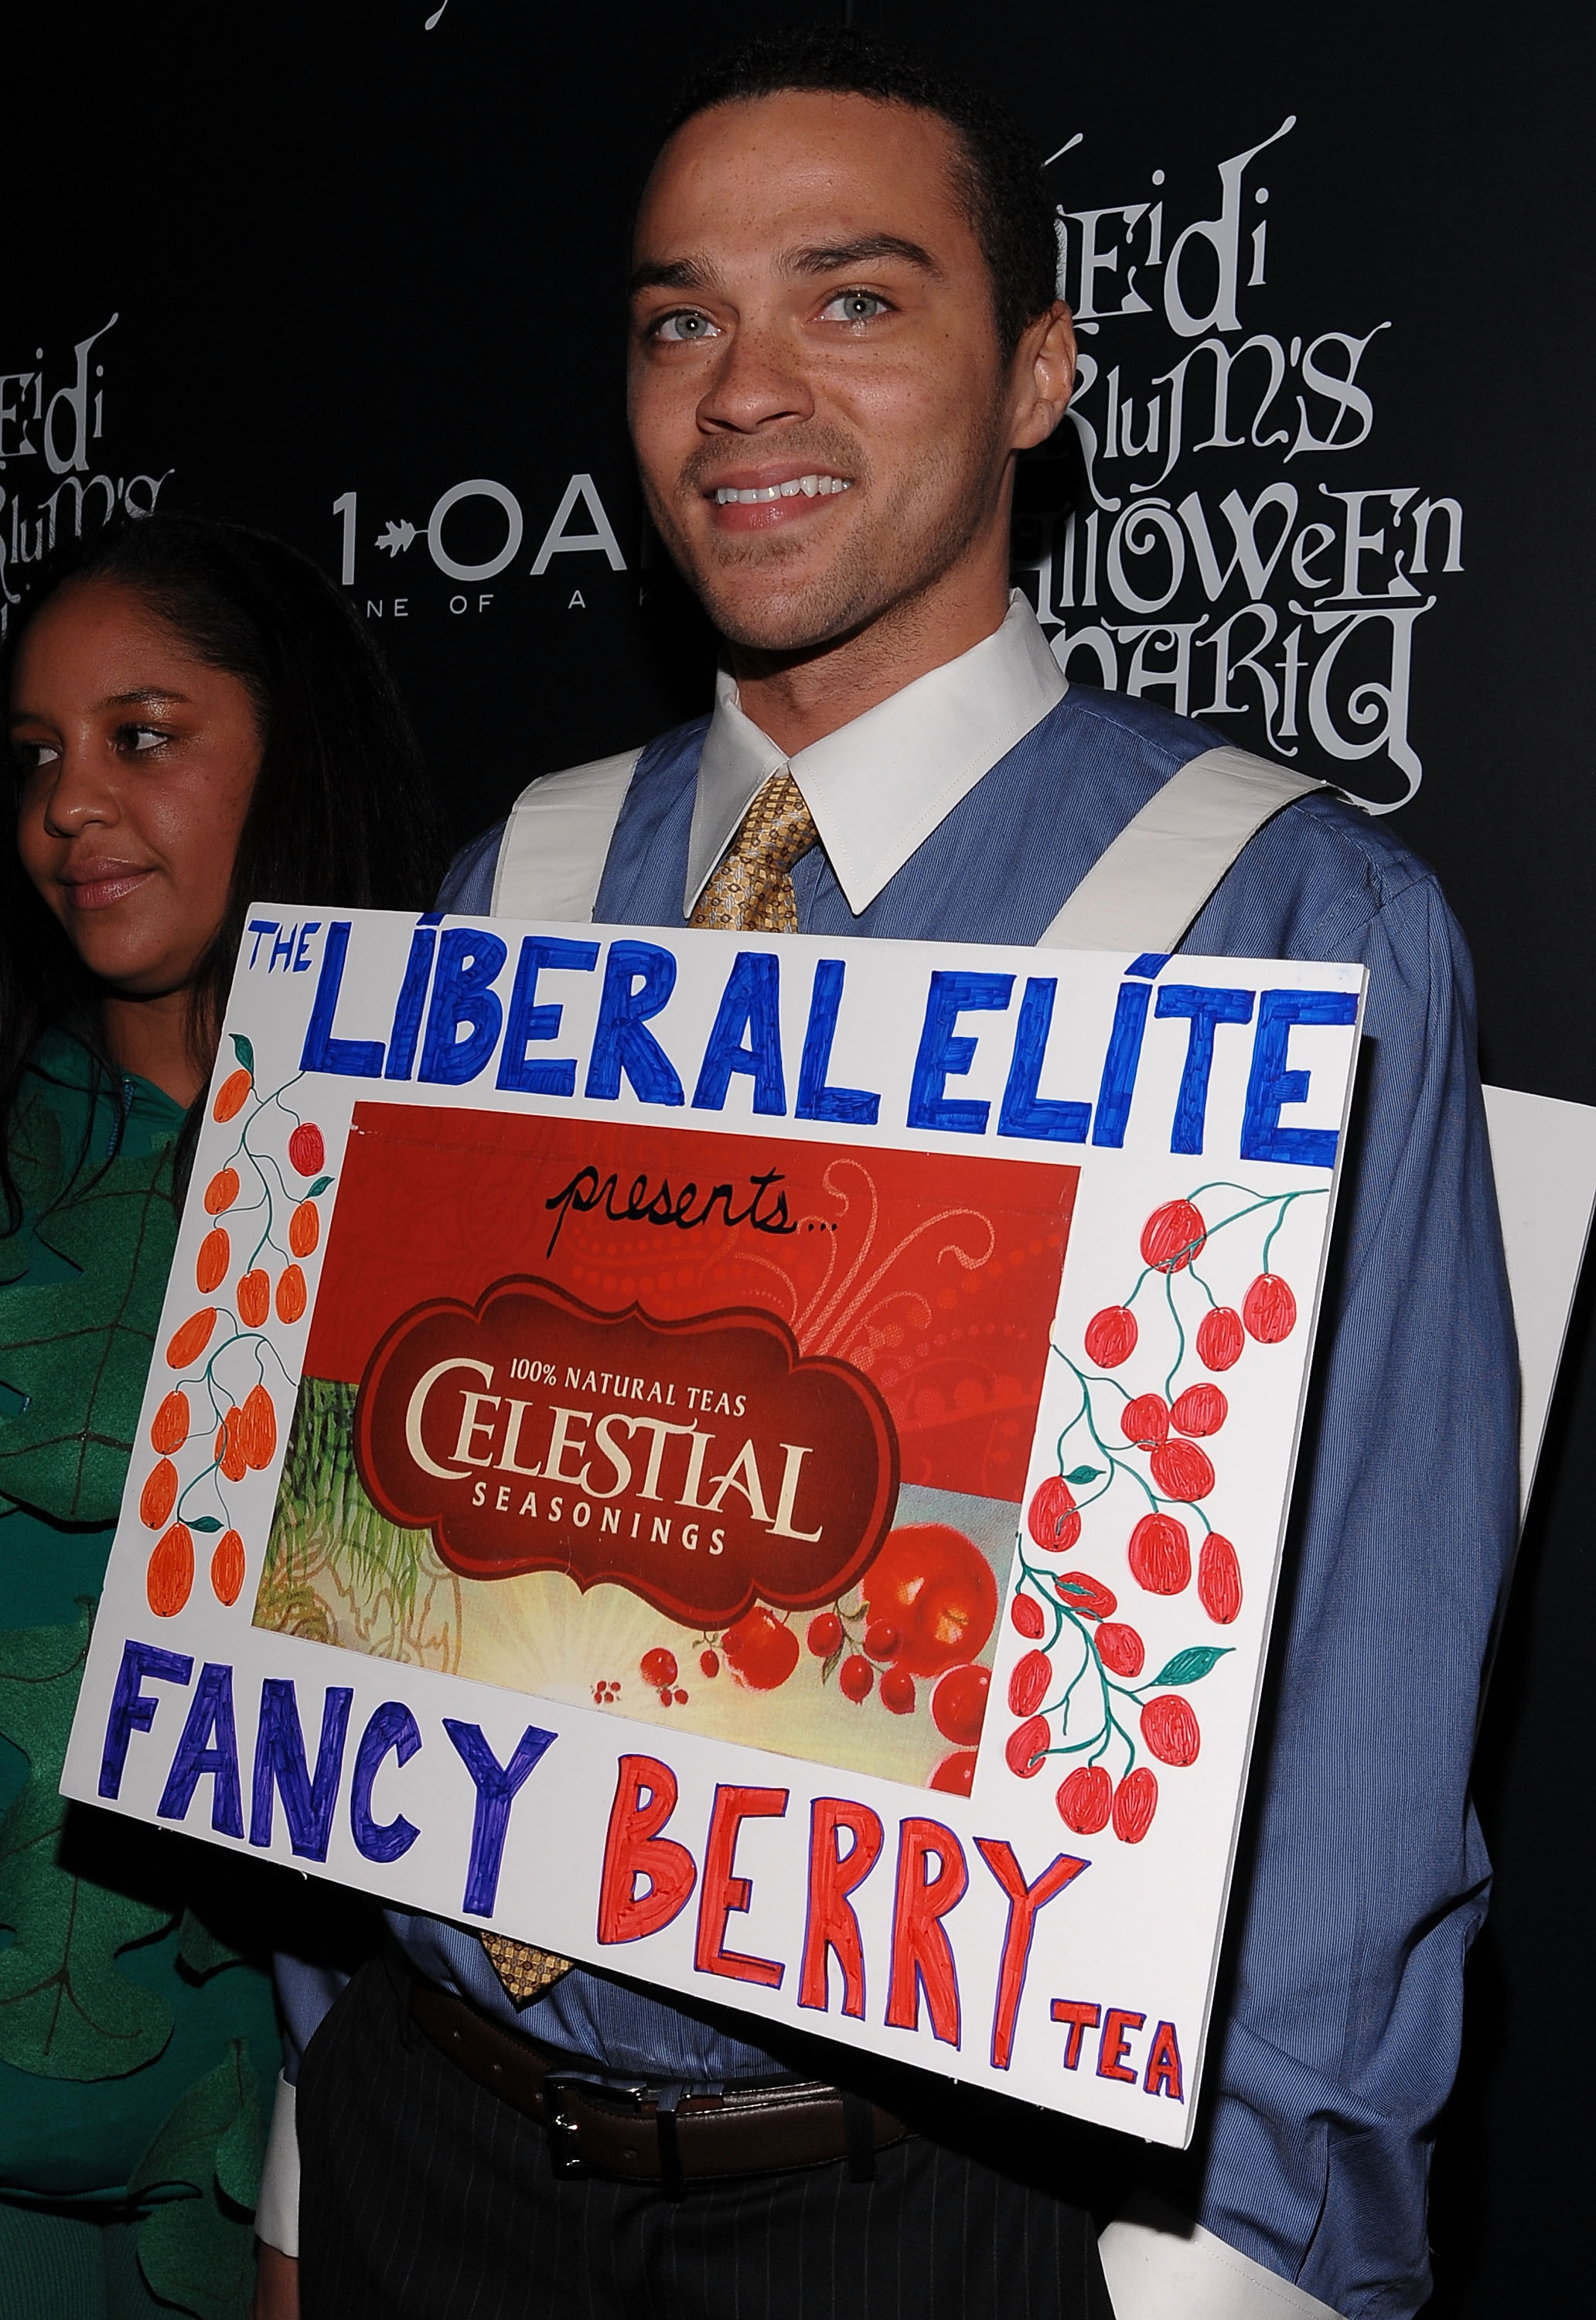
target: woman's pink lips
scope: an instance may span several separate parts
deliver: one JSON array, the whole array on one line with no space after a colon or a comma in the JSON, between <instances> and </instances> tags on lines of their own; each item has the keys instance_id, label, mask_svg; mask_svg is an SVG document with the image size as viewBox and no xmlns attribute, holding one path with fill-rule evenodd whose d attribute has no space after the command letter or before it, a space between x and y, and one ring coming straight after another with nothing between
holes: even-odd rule
<instances>
[{"instance_id":1,"label":"woman's pink lips","mask_svg":"<svg viewBox=\"0 0 1596 2320\"><path fill-rule=\"evenodd\" d=\"M92 911L109 906L128 895L153 874L149 869L118 869L90 879L70 878L62 880L70 907L77 911Z\"/></svg>"}]
</instances>

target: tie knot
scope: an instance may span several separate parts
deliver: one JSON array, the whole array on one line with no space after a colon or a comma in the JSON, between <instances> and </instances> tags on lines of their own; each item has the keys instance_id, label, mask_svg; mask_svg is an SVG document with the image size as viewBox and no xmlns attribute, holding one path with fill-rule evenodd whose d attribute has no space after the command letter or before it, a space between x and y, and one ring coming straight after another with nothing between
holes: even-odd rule
<instances>
[{"instance_id":1,"label":"tie knot","mask_svg":"<svg viewBox=\"0 0 1596 2320\"><path fill-rule=\"evenodd\" d=\"M730 847L706 884L689 921L695 927L784 932L797 931L797 910L791 874L794 864L818 842L818 831L795 779L785 769L768 777L748 807Z\"/></svg>"}]
</instances>

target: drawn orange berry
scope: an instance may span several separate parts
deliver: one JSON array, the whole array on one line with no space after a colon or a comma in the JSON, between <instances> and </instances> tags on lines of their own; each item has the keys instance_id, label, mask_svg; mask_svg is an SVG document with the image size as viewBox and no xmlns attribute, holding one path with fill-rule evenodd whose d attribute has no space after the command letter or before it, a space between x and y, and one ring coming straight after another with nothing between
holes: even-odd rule
<instances>
[{"instance_id":1,"label":"drawn orange berry","mask_svg":"<svg viewBox=\"0 0 1596 2320\"><path fill-rule=\"evenodd\" d=\"M204 1293L216 1289L225 1278L231 1264L231 1238L224 1228L218 1227L208 1233L201 1246L195 1265L196 1286Z\"/></svg>"},{"instance_id":2,"label":"drawn orange berry","mask_svg":"<svg viewBox=\"0 0 1596 2320\"><path fill-rule=\"evenodd\" d=\"M166 1360L168 1366L178 1371L187 1368L204 1350L208 1343L215 1324L217 1310L213 1307L206 1307L195 1312L175 1332L167 1347Z\"/></svg>"},{"instance_id":3,"label":"drawn orange berry","mask_svg":"<svg viewBox=\"0 0 1596 2320\"><path fill-rule=\"evenodd\" d=\"M304 1272L297 1264L292 1264L285 1268L278 1280L276 1294L276 1306L278 1318L286 1324L292 1324L303 1315L306 1303L306 1286Z\"/></svg>"},{"instance_id":4,"label":"drawn orange berry","mask_svg":"<svg viewBox=\"0 0 1596 2320\"><path fill-rule=\"evenodd\" d=\"M313 1252L318 1246L320 1230L318 1210L313 1201L306 1200L297 1204L291 1217L289 1229L289 1246L295 1256L302 1257Z\"/></svg>"},{"instance_id":5,"label":"drawn orange berry","mask_svg":"<svg viewBox=\"0 0 1596 2320\"><path fill-rule=\"evenodd\" d=\"M190 1407L186 1395L178 1388L168 1393L159 1407L150 1427L150 1444L159 1454L168 1455L183 1445L189 1433L191 1421Z\"/></svg>"},{"instance_id":6,"label":"drawn orange berry","mask_svg":"<svg viewBox=\"0 0 1596 2320\"><path fill-rule=\"evenodd\" d=\"M236 1405L228 1409L219 1433L218 1462L224 1477L232 1482L241 1481L248 1468L248 1433L242 1411Z\"/></svg>"},{"instance_id":7,"label":"drawn orange berry","mask_svg":"<svg viewBox=\"0 0 1596 2320\"><path fill-rule=\"evenodd\" d=\"M263 1470L275 1455L277 1436L275 1409L271 1397L263 1385L258 1384L248 1395L242 1408L242 1433L248 1464L256 1470Z\"/></svg>"},{"instance_id":8,"label":"drawn orange berry","mask_svg":"<svg viewBox=\"0 0 1596 2320\"><path fill-rule=\"evenodd\" d=\"M242 1585L245 1568L245 1557L242 1538L236 1529L228 1529L221 1537L213 1554L211 1565L211 1581L214 1593L222 1604L230 1607L237 1599Z\"/></svg>"},{"instance_id":9,"label":"drawn orange berry","mask_svg":"<svg viewBox=\"0 0 1596 2320\"><path fill-rule=\"evenodd\" d=\"M249 1327L257 1328L265 1322L270 1307L270 1288L269 1278L264 1268L256 1267L240 1276L235 1293L236 1304L240 1318Z\"/></svg>"},{"instance_id":10,"label":"drawn orange berry","mask_svg":"<svg viewBox=\"0 0 1596 2320\"><path fill-rule=\"evenodd\" d=\"M141 1520L150 1529L159 1529L168 1521L177 1500L178 1482L177 1469L169 1458L162 1457L151 1472L143 1487L140 1503Z\"/></svg>"},{"instance_id":11,"label":"drawn orange berry","mask_svg":"<svg viewBox=\"0 0 1596 2320\"><path fill-rule=\"evenodd\" d=\"M207 1212L215 1215L225 1212L237 1199L240 1188L240 1180L237 1171L226 1165L210 1180L204 1195L204 1205Z\"/></svg>"},{"instance_id":12,"label":"drawn orange berry","mask_svg":"<svg viewBox=\"0 0 1596 2320\"><path fill-rule=\"evenodd\" d=\"M187 1526L179 1523L173 1525L152 1551L147 1569L147 1600L157 1617L172 1617L184 1608L192 1588L194 1573L193 1543Z\"/></svg>"},{"instance_id":13,"label":"drawn orange berry","mask_svg":"<svg viewBox=\"0 0 1596 2320\"><path fill-rule=\"evenodd\" d=\"M213 1118L219 1122L226 1122L237 1115L249 1097L252 1085L250 1073L240 1067L231 1073L222 1083L216 1095L213 1107Z\"/></svg>"}]
</instances>

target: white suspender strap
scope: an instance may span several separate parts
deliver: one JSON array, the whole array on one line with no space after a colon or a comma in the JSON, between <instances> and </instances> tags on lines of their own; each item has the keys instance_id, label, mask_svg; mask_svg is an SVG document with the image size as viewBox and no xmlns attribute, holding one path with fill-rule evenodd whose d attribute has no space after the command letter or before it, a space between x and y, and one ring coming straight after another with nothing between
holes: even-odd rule
<instances>
[{"instance_id":1,"label":"white suspender strap","mask_svg":"<svg viewBox=\"0 0 1596 2320\"><path fill-rule=\"evenodd\" d=\"M613 832L641 749L636 749L540 777L523 791L511 811L498 853L490 907L492 914L513 918L590 923Z\"/></svg>"},{"instance_id":2,"label":"white suspender strap","mask_svg":"<svg viewBox=\"0 0 1596 2320\"><path fill-rule=\"evenodd\" d=\"M1040 939L1040 947L1118 951L1173 952L1252 836L1270 819L1295 799L1328 785L1234 748L1220 746L1190 760L1157 792L1114 839L1075 890Z\"/></svg>"}]
</instances>

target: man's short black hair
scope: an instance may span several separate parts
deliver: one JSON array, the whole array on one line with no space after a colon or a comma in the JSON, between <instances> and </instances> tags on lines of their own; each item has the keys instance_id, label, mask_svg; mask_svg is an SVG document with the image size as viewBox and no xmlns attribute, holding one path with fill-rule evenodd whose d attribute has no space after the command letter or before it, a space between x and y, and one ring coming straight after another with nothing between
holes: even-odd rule
<instances>
[{"instance_id":1,"label":"man's short black hair","mask_svg":"<svg viewBox=\"0 0 1596 2320\"><path fill-rule=\"evenodd\" d=\"M997 329L1005 354L1013 350L1028 324L1048 309L1056 294L1056 248L1053 206L1035 150L1007 111L986 93L870 34L838 28L809 28L755 39L707 68L688 85L669 123L670 135L696 115L721 104L794 91L857 95L932 113L948 124L961 150L955 182L992 276Z\"/></svg>"}]
</instances>

